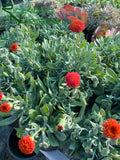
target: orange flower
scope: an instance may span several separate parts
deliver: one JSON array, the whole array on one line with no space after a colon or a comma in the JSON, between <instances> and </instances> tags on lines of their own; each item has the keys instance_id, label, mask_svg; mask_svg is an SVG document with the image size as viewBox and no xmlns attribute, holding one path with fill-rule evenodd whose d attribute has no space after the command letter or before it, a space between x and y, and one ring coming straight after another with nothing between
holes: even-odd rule
<instances>
[{"instance_id":1,"label":"orange flower","mask_svg":"<svg viewBox=\"0 0 120 160\"><path fill-rule=\"evenodd\" d=\"M18 142L18 146L21 152L27 155L32 154L35 148L35 143L32 139L30 135L29 136L25 136L21 138Z\"/></svg>"},{"instance_id":2,"label":"orange flower","mask_svg":"<svg viewBox=\"0 0 120 160\"><path fill-rule=\"evenodd\" d=\"M68 87L73 88L75 88L79 86L80 82L80 76L78 72L72 72L70 73L69 71L65 77L66 82Z\"/></svg>"},{"instance_id":3,"label":"orange flower","mask_svg":"<svg viewBox=\"0 0 120 160\"><path fill-rule=\"evenodd\" d=\"M103 124L103 135L108 138L114 139L118 140L116 139L119 139L120 133L120 124L117 123L119 122L114 119L108 119L106 123L105 121Z\"/></svg>"},{"instance_id":4,"label":"orange flower","mask_svg":"<svg viewBox=\"0 0 120 160\"><path fill-rule=\"evenodd\" d=\"M79 33L79 32L83 31L85 27L83 22L80 20L75 20L69 25L69 29L73 32Z\"/></svg>"},{"instance_id":5,"label":"orange flower","mask_svg":"<svg viewBox=\"0 0 120 160\"><path fill-rule=\"evenodd\" d=\"M1 101L4 94L0 92L0 101Z\"/></svg>"},{"instance_id":6,"label":"orange flower","mask_svg":"<svg viewBox=\"0 0 120 160\"><path fill-rule=\"evenodd\" d=\"M18 48L19 50L19 48L16 43L13 43L10 48L11 51L17 51Z\"/></svg>"},{"instance_id":7,"label":"orange flower","mask_svg":"<svg viewBox=\"0 0 120 160\"><path fill-rule=\"evenodd\" d=\"M10 105L9 104L5 102L5 104L4 102L1 106L0 104L0 111L3 112L8 113L11 109Z\"/></svg>"},{"instance_id":8,"label":"orange flower","mask_svg":"<svg viewBox=\"0 0 120 160\"><path fill-rule=\"evenodd\" d=\"M60 131L63 130L63 126L59 124L56 128L57 129Z\"/></svg>"}]
</instances>

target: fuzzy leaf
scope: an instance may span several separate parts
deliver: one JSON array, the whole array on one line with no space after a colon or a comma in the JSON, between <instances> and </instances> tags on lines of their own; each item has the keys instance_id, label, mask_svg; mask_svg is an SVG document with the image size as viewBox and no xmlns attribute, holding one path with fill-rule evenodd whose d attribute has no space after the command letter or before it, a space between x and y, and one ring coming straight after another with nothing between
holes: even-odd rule
<instances>
[{"instance_id":1,"label":"fuzzy leaf","mask_svg":"<svg viewBox=\"0 0 120 160\"><path fill-rule=\"evenodd\" d=\"M37 110L31 109L29 111L29 115L32 120L34 120L37 115L39 115L39 112L35 111Z\"/></svg>"},{"instance_id":2,"label":"fuzzy leaf","mask_svg":"<svg viewBox=\"0 0 120 160\"><path fill-rule=\"evenodd\" d=\"M0 117L4 117L11 116L9 115L11 114L7 113L0 112Z\"/></svg>"},{"instance_id":3,"label":"fuzzy leaf","mask_svg":"<svg viewBox=\"0 0 120 160\"><path fill-rule=\"evenodd\" d=\"M63 132L57 131L54 132L55 136L59 139L57 140L64 141L66 140L66 136Z\"/></svg>"},{"instance_id":4,"label":"fuzzy leaf","mask_svg":"<svg viewBox=\"0 0 120 160\"><path fill-rule=\"evenodd\" d=\"M56 139L52 133L48 132L47 132L50 145L54 147L59 146L59 145Z\"/></svg>"},{"instance_id":5,"label":"fuzzy leaf","mask_svg":"<svg viewBox=\"0 0 120 160\"><path fill-rule=\"evenodd\" d=\"M0 121L0 126L4 126L9 125L16 121L18 119L15 117L11 117L7 118L3 120Z\"/></svg>"},{"instance_id":6,"label":"fuzzy leaf","mask_svg":"<svg viewBox=\"0 0 120 160\"><path fill-rule=\"evenodd\" d=\"M116 81L117 79L118 78L116 73L110 68L107 68L106 71L107 75L111 75L109 76L113 77Z\"/></svg>"},{"instance_id":7,"label":"fuzzy leaf","mask_svg":"<svg viewBox=\"0 0 120 160\"><path fill-rule=\"evenodd\" d=\"M41 88L44 92L48 93L46 88L43 83L40 79L39 76L37 80L38 80L38 83Z\"/></svg>"}]
</instances>

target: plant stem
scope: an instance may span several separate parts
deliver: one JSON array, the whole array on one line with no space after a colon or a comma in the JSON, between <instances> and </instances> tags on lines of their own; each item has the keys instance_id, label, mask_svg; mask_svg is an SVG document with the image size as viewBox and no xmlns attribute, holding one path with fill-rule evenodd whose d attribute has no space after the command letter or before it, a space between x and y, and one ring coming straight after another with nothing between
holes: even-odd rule
<instances>
[{"instance_id":1,"label":"plant stem","mask_svg":"<svg viewBox=\"0 0 120 160\"><path fill-rule=\"evenodd\" d=\"M82 95L81 99L82 107L79 113L80 120L84 119L83 118L84 113L86 108L87 103L84 97Z\"/></svg>"}]
</instances>

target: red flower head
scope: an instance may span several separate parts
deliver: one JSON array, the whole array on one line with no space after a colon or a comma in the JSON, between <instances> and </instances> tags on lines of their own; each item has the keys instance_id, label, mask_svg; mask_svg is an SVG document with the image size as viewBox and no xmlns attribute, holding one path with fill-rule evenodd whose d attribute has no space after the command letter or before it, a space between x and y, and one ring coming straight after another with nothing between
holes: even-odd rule
<instances>
[{"instance_id":1,"label":"red flower head","mask_svg":"<svg viewBox=\"0 0 120 160\"><path fill-rule=\"evenodd\" d=\"M18 48L19 50L19 48L16 43L13 43L10 48L11 51L17 51Z\"/></svg>"},{"instance_id":2,"label":"red flower head","mask_svg":"<svg viewBox=\"0 0 120 160\"><path fill-rule=\"evenodd\" d=\"M66 82L68 87L73 88L75 88L79 86L80 82L80 75L76 72L72 72L70 73L69 71L65 77Z\"/></svg>"},{"instance_id":3,"label":"red flower head","mask_svg":"<svg viewBox=\"0 0 120 160\"><path fill-rule=\"evenodd\" d=\"M69 29L73 32L79 33L79 32L83 31L85 27L83 22L80 20L75 20L69 25Z\"/></svg>"},{"instance_id":4,"label":"red flower head","mask_svg":"<svg viewBox=\"0 0 120 160\"><path fill-rule=\"evenodd\" d=\"M59 124L56 128L57 129L60 131L63 130L63 126Z\"/></svg>"},{"instance_id":5,"label":"red flower head","mask_svg":"<svg viewBox=\"0 0 120 160\"><path fill-rule=\"evenodd\" d=\"M3 112L8 113L11 109L10 105L9 104L5 102L5 104L4 102L1 106L0 104L0 111Z\"/></svg>"},{"instance_id":6,"label":"red flower head","mask_svg":"<svg viewBox=\"0 0 120 160\"><path fill-rule=\"evenodd\" d=\"M0 101L1 101L4 94L0 92Z\"/></svg>"},{"instance_id":7,"label":"red flower head","mask_svg":"<svg viewBox=\"0 0 120 160\"><path fill-rule=\"evenodd\" d=\"M18 142L18 146L21 152L27 155L32 154L35 148L35 143L32 139L30 135L29 136L25 136L21 138Z\"/></svg>"},{"instance_id":8,"label":"red flower head","mask_svg":"<svg viewBox=\"0 0 120 160\"><path fill-rule=\"evenodd\" d=\"M108 119L106 123L105 121L103 124L103 135L108 138L114 139L118 140L116 139L119 139L120 133L120 124L118 124L118 122L114 119Z\"/></svg>"}]
</instances>

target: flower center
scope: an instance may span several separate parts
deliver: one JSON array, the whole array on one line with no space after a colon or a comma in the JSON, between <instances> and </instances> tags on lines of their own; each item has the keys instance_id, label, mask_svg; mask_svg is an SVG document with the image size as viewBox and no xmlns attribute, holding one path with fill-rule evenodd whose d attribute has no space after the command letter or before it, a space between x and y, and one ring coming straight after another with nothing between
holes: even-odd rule
<instances>
[{"instance_id":1,"label":"flower center","mask_svg":"<svg viewBox=\"0 0 120 160\"><path fill-rule=\"evenodd\" d=\"M113 134L115 134L116 130L116 128L115 127L111 127L111 129L110 129Z\"/></svg>"}]
</instances>

